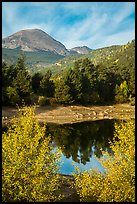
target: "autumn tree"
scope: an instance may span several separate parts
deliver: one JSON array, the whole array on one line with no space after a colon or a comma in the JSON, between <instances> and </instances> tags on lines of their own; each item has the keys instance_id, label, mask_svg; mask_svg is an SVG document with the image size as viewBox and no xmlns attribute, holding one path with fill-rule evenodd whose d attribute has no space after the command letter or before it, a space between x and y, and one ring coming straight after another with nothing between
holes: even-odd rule
<instances>
[{"instance_id":1,"label":"autumn tree","mask_svg":"<svg viewBox=\"0 0 137 204\"><path fill-rule=\"evenodd\" d=\"M129 97L129 90L128 85L126 81L124 81L119 85L120 86L116 85L115 90L115 98L116 102L121 102L119 103L127 102Z\"/></svg>"},{"instance_id":2,"label":"autumn tree","mask_svg":"<svg viewBox=\"0 0 137 204\"><path fill-rule=\"evenodd\" d=\"M60 158L60 154L59 150L53 151L53 147L51 144L51 140L50 136L46 135L46 126L40 126L37 119L35 117L35 107L24 107L18 110L18 114L17 117L12 119L12 124L7 131L2 134L2 198L3 202L20 202L24 201L29 202L41 202L56 201L60 199L60 196L58 191L60 186L59 181L59 175L57 172L59 167L58 164Z\"/></svg>"},{"instance_id":3,"label":"autumn tree","mask_svg":"<svg viewBox=\"0 0 137 204\"><path fill-rule=\"evenodd\" d=\"M115 124L115 133L113 142L110 142L110 146L112 150L113 154L103 151L103 157L99 159L104 168L104 174L94 170L82 172L77 168L78 174L74 173L75 180L72 186L76 188L78 194L81 202L135 202L135 123L131 120L127 122L121 122L121 124Z\"/></svg>"}]
</instances>

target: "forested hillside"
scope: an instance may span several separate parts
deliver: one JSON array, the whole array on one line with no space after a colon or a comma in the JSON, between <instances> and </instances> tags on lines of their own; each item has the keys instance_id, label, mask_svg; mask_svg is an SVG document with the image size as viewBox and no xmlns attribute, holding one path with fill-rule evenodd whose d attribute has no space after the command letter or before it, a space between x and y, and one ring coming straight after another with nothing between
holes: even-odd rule
<instances>
[{"instance_id":1,"label":"forested hillside","mask_svg":"<svg viewBox=\"0 0 137 204\"><path fill-rule=\"evenodd\" d=\"M11 49L5 48L2 49L2 60L9 64L16 64L17 60L21 53L24 53L26 57L26 66L30 73L31 74L38 73L36 72L44 73L44 75L49 68L51 70L53 74L61 74L67 69L73 67L76 60L81 59L87 58L91 60L92 61L94 65L100 65L106 67L104 68L112 69L116 69L120 71L124 69L128 69L129 67L134 71L135 49L135 40L124 45L116 45L108 47L93 50L88 54L71 54L65 57L62 55L56 54L52 52L49 51L27 52L26 51L22 52L19 48L15 49Z\"/></svg>"},{"instance_id":2,"label":"forested hillside","mask_svg":"<svg viewBox=\"0 0 137 204\"><path fill-rule=\"evenodd\" d=\"M112 65L125 66L127 67L132 66L132 67L134 66L133 64L135 57L135 40L133 40L124 45L116 45L99 49L93 50L88 54L76 54L67 56L63 59L58 61L59 64L60 62L60 68L65 67L67 68L73 66L75 60L80 59L89 58L95 65L100 64L103 62L104 65L108 67L108 66L110 67Z\"/></svg>"},{"instance_id":3,"label":"forested hillside","mask_svg":"<svg viewBox=\"0 0 137 204\"><path fill-rule=\"evenodd\" d=\"M75 60L73 58L80 55L75 55L64 58L61 62L53 76L52 68L51 70L49 66L44 72L40 73L38 71L31 75L26 65L25 56L20 56L17 61L15 65L3 62L2 67L2 99L3 105L11 105L22 104L22 100L23 102L31 104L35 103L41 105L52 104L95 104L118 103L129 102L134 104L135 92L135 40L127 44L122 46L113 46L96 50L86 55L82 55L79 59ZM66 65L70 64L71 65L62 67L64 62ZM66 59L69 61L64 61Z\"/></svg>"},{"instance_id":4,"label":"forested hillside","mask_svg":"<svg viewBox=\"0 0 137 204\"><path fill-rule=\"evenodd\" d=\"M39 69L39 67L46 66L49 64L53 64L54 63L58 60L63 58L64 56L48 51L29 52L23 51L25 52L23 52L19 49L14 49L2 48L2 55L3 61L7 62L9 64L16 64L18 58L21 54L22 53L24 53L26 57L26 65L31 72L37 72Z\"/></svg>"}]
</instances>

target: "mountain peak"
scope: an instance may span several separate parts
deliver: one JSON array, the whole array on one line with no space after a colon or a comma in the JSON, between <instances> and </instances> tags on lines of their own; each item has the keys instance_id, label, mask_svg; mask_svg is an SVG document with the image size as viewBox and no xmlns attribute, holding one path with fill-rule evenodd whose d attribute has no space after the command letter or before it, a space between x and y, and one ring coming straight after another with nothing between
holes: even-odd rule
<instances>
[{"instance_id":1,"label":"mountain peak","mask_svg":"<svg viewBox=\"0 0 137 204\"><path fill-rule=\"evenodd\" d=\"M14 34L24 32L31 32L29 33L33 32L31 33L35 32L39 32L48 34L46 32L38 28L31 28L33 29L27 28L29 29L24 29L17 32Z\"/></svg>"},{"instance_id":2,"label":"mountain peak","mask_svg":"<svg viewBox=\"0 0 137 204\"><path fill-rule=\"evenodd\" d=\"M78 46L80 47L75 47L69 50L72 52L76 52L80 54L87 54L92 51L92 49L86 46Z\"/></svg>"},{"instance_id":3,"label":"mountain peak","mask_svg":"<svg viewBox=\"0 0 137 204\"><path fill-rule=\"evenodd\" d=\"M36 28L34 29L27 29L19 31L12 35L3 39L2 42L2 47L4 48L8 48L12 49L19 48L24 51L29 51L34 52L39 50L44 51L50 51L55 53L66 56L65 55L69 54L68 50L66 48L63 44L58 41L57 41L45 32L40 29Z\"/></svg>"}]
</instances>

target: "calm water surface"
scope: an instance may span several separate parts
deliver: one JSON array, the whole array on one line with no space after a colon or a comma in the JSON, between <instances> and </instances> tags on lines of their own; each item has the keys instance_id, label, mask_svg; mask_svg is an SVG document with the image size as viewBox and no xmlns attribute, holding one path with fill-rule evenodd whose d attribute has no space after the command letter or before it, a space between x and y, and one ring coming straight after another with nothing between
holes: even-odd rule
<instances>
[{"instance_id":1,"label":"calm water surface","mask_svg":"<svg viewBox=\"0 0 137 204\"><path fill-rule=\"evenodd\" d=\"M75 171L75 168L73 164L75 161L75 164L79 167L81 171L93 169L97 169L99 171L103 173L104 170L101 164L95 157L95 156L99 158L102 156L100 149L107 150L105 151L111 152L110 148L109 147L109 141L112 141L114 134L114 123L117 122L121 122L118 120L110 120L107 119L103 120L88 122L84 122L75 124L59 125L48 125L47 128L48 134L52 134L51 135L53 139L53 144L56 150L57 147L61 147L62 150L61 161L63 163L60 170L60 173L63 174L71 175L71 173Z\"/></svg>"}]
</instances>

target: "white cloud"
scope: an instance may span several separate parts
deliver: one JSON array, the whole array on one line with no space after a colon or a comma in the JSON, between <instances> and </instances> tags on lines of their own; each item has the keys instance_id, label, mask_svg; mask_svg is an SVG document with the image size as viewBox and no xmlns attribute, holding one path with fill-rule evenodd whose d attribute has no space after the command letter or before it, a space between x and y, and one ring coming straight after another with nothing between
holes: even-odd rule
<instances>
[{"instance_id":1,"label":"white cloud","mask_svg":"<svg viewBox=\"0 0 137 204\"><path fill-rule=\"evenodd\" d=\"M67 48L73 48L71 47L86 45L92 48L107 46L114 44L123 44L135 38L134 29L134 22L127 20L125 21L129 24L126 24L126 28L123 29L125 30L120 30L121 26L121 24L120 23L124 21L132 12L133 11L133 7L129 7L129 5L125 4L122 5L124 6L117 11L118 12L110 13L111 12L108 7L108 12L107 12L105 7L105 12L100 12L100 8L97 7L97 3L93 8L92 6L92 11L88 17L81 22L79 22L72 27L70 27L67 31L63 28L57 32L57 35L59 40L64 39L64 44L65 44ZM88 32L88 38L86 39L81 40L81 36L86 36L87 34ZM65 36L65 38L62 37Z\"/></svg>"},{"instance_id":2,"label":"white cloud","mask_svg":"<svg viewBox=\"0 0 137 204\"><path fill-rule=\"evenodd\" d=\"M102 2L39 2L4 2L2 5L3 8L2 13L2 21L3 31L2 35L5 37L14 33L20 30L30 28L38 28L43 30L52 36L52 37L61 42L68 48L85 45L93 48L115 44L124 43L134 38L134 34L135 30L134 25L134 21L127 18L134 12L134 5L129 2L108 2L110 3ZM24 13L23 17L20 14L20 10L22 5L33 6L33 10L30 9L30 12ZM65 20L74 15L79 17L82 13L84 16L81 21L77 21L71 22ZM124 25L123 27L120 25Z\"/></svg>"},{"instance_id":3,"label":"white cloud","mask_svg":"<svg viewBox=\"0 0 137 204\"><path fill-rule=\"evenodd\" d=\"M135 33L132 29L131 31L125 31L111 35L106 38L104 36L104 42L100 43L102 42L98 43L100 44L100 47L105 47L113 44L114 45L121 45L127 43L129 41L130 41L135 38Z\"/></svg>"},{"instance_id":4,"label":"white cloud","mask_svg":"<svg viewBox=\"0 0 137 204\"><path fill-rule=\"evenodd\" d=\"M46 30L49 34L51 31L51 26L49 24L43 23L29 23L29 20L30 16L25 16L25 14L24 13L24 18L21 18L19 14L20 6L22 5L14 3L16 4L5 3L7 4L3 5L7 8L5 10L4 8L3 15L2 13L4 23L7 30L3 29L3 36L5 37L19 31L19 30L28 29L39 28L43 30Z\"/></svg>"},{"instance_id":5,"label":"white cloud","mask_svg":"<svg viewBox=\"0 0 137 204\"><path fill-rule=\"evenodd\" d=\"M120 8L117 13L114 14L113 21L115 21L115 23L119 23L125 19L127 17L134 11L134 7L132 6L133 5L129 6L129 2L126 3L122 5L124 6Z\"/></svg>"}]
</instances>

